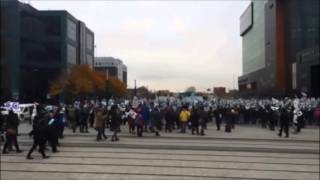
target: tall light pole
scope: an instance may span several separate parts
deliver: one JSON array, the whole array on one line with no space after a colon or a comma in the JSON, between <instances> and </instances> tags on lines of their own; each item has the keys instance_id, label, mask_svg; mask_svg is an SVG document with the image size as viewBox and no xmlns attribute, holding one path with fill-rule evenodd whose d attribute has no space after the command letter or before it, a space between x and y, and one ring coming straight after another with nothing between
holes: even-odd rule
<instances>
[{"instance_id":1,"label":"tall light pole","mask_svg":"<svg viewBox=\"0 0 320 180\"><path fill-rule=\"evenodd\" d=\"M106 69L106 82L105 93L106 105L108 105L109 97L109 72L107 67Z\"/></svg>"},{"instance_id":2,"label":"tall light pole","mask_svg":"<svg viewBox=\"0 0 320 180\"><path fill-rule=\"evenodd\" d=\"M134 80L134 96L136 96L137 92L136 84L136 80Z\"/></svg>"}]
</instances>

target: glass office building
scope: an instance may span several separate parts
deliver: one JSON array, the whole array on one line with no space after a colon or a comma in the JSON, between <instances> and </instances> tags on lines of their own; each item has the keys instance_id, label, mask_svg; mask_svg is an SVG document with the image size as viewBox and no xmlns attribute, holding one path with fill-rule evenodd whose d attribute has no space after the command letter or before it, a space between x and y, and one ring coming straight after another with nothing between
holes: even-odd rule
<instances>
[{"instance_id":1,"label":"glass office building","mask_svg":"<svg viewBox=\"0 0 320 180\"><path fill-rule=\"evenodd\" d=\"M242 19L242 21L253 21L250 28L246 33L242 33L242 40L243 70L243 74L247 74L255 71L265 67L265 52L264 48L265 42L265 38L264 34L265 26L264 8L266 1L262 0L258 0L251 4L243 15L242 17L248 19Z\"/></svg>"},{"instance_id":2,"label":"glass office building","mask_svg":"<svg viewBox=\"0 0 320 180\"><path fill-rule=\"evenodd\" d=\"M241 22L240 29L243 42L243 75L238 79L239 85L239 90L245 93L249 92L253 95L284 95L305 92L311 96L320 96L320 91L318 77L320 77L319 58L319 1L309 0L311 1L289 0L276 0L258 1L253 1L240 18ZM248 20L250 7L252 7L252 25ZM255 20L264 16L264 21L260 19L257 23ZM258 31L260 33L253 34ZM260 24L263 21L264 25Z\"/></svg>"},{"instance_id":3,"label":"glass office building","mask_svg":"<svg viewBox=\"0 0 320 180\"><path fill-rule=\"evenodd\" d=\"M42 101L46 100L50 84L57 76L63 72L67 72L71 65L90 62L86 60L80 62L79 58L82 51L79 47L79 43L87 47L86 41L79 41L79 21L66 11L40 11L27 4L14 0L1 0L1 29L0 33L1 41L1 54L0 63L1 72L1 101L5 101L14 98L22 102L38 101ZM88 30L83 33L91 35L91 42L87 42L93 47L85 49L85 57L90 56L94 56L93 44L94 38L93 33L83 25Z\"/></svg>"}]
</instances>

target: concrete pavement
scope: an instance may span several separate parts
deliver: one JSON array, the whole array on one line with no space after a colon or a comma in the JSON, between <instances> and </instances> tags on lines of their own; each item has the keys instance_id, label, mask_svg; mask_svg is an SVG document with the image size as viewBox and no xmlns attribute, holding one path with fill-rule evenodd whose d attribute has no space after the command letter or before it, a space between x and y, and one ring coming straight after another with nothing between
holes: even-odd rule
<instances>
[{"instance_id":1,"label":"concrete pavement","mask_svg":"<svg viewBox=\"0 0 320 180\"><path fill-rule=\"evenodd\" d=\"M276 132L252 126L239 126L230 134L216 131L211 123L205 136L194 136L190 134L170 133L161 133L161 137L155 137L154 134L148 133L142 139L128 133L127 128L123 127L119 142L104 141L95 142L95 132L92 128L88 134L73 133L67 128L65 139L61 140L60 152L55 154L47 153L52 157L48 159L41 159L40 155L34 152L35 160L25 160L26 152L30 147L33 140L25 134L31 129L26 123L20 127L19 142L25 152L21 154L11 153L7 155L1 155L1 179L39 179L43 180L50 179L300 179L319 179L319 129L315 127L303 129L301 134L292 135L288 138L279 138ZM107 135L112 133L107 131Z\"/></svg>"}]
</instances>

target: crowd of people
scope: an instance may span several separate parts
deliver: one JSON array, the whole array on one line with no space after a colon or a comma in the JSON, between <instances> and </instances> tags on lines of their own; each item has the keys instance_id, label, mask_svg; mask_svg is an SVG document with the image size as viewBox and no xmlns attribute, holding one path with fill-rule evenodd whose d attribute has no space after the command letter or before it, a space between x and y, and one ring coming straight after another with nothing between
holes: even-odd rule
<instances>
[{"instance_id":1,"label":"crowd of people","mask_svg":"<svg viewBox=\"0 0 320 180\"><path fill-rule=\"evenodd\" d=\"M306 125L320 125L320 99L310 98L305 97L299 98L285 98L280 100L274 99L220 99L216 98L203 100L199 100L193 99L192 101L179 98L168 97L165 99L143 99L123 100L81 101L76 101L72 104L47 107L38 103L33 111L32 130L28 135L33 137L33 144L27 155L26 159L33 159L31 155L36 148L43 158L49 158L46 154L47 145L50 145L53 153L58 152L59 140L64 137L64 131L65 127L72 129L72 132L88 133L93 129L97 132L96 141L107 140L105 129L109 128L112 133L111 141L119 141L118 133L121 132L121 125L128 127L129 133L143 138L143 133L153 133L157 136L160 136L160 132L167 133L171 133L175 131L181 133L187 133L189 130L192 135L196 135L205 136L208 122L215 122L217 132L222 129L221 124L225 125L223 130L228 133L232 132L236 125L247 124L256 124L264 128L268 128L272 131L275 131L275 126L279 127L278 135L280 136L284 133L285 137L289 137L289 129L291 125L294 133L298 134ZM20 122L16 114L11 109L9 113L6 117L1 116L1 128L5 133L5 142L3 148L2 153L8 153L8 149L12 149L13 144L19 154L21 151L17 142L18 128Z\"/></svg>"}]
</instances>

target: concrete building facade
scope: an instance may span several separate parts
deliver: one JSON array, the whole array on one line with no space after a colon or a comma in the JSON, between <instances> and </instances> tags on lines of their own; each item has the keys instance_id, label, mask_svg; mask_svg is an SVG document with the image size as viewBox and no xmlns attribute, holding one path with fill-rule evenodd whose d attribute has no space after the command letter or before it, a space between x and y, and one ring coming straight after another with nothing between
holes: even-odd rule
<instances>
[{"instance_id":1,"label":"concrete building facade","mask_svg":"<svg viewBox=\"0 0 320 180\"><path fill-rule=\"evenodd\" d=\"M117 78L127 85L127 66L123 64L122 60L111 57L95 57L94 66L95 70L99 72L105 73L106 75L111 76L117 77Z\"/></svg>"}]
</instances>

